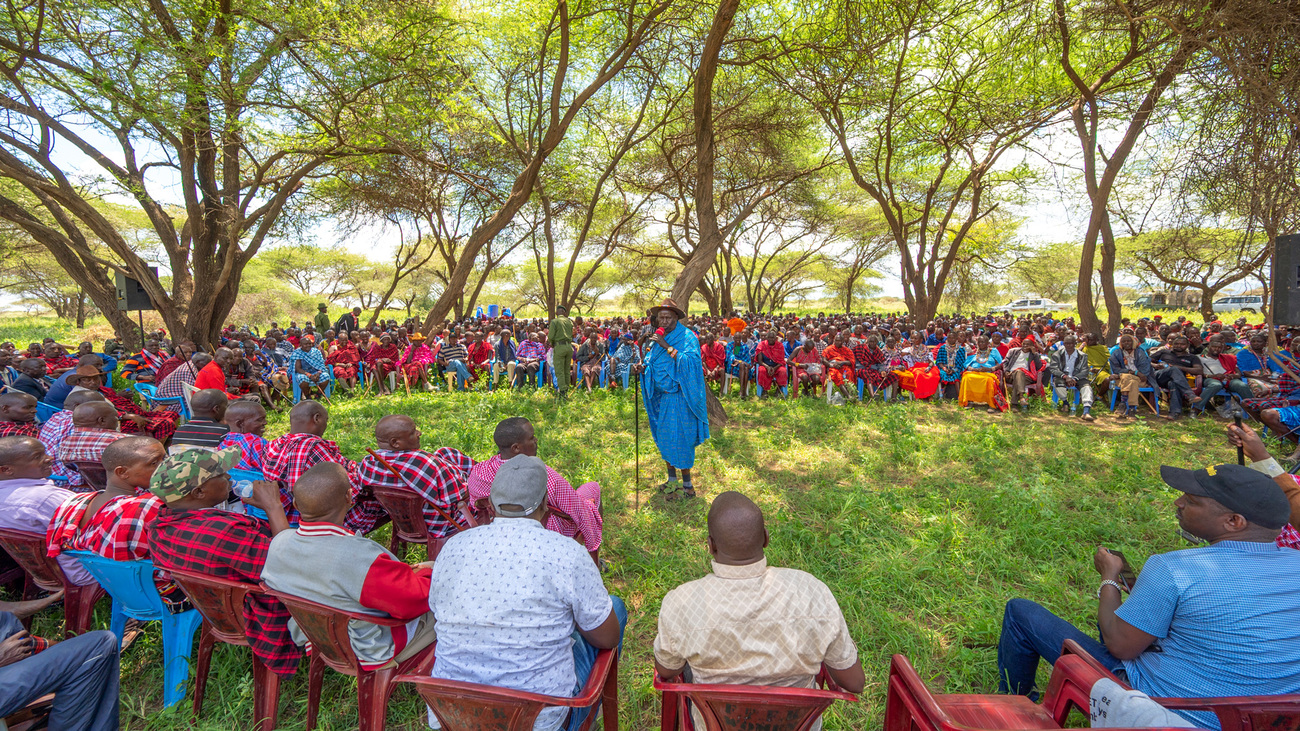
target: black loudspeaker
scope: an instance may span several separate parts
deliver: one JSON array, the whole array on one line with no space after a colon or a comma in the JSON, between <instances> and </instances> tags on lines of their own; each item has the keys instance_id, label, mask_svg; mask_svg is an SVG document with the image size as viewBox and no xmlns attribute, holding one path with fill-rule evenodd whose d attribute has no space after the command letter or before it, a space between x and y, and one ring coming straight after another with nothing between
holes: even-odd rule
<instances>
[{"instance_id":1,"label":"black loudspeaker","mask_svg":"<svg viewBox=\"0 0 1300 731\"><path fill-rule=\"evenodd\" d=\"M147 293L138 281L117 271L115 275L115 281L117 308L119 311L142 310L155 310Z\"/></svg>"}]
</instances>

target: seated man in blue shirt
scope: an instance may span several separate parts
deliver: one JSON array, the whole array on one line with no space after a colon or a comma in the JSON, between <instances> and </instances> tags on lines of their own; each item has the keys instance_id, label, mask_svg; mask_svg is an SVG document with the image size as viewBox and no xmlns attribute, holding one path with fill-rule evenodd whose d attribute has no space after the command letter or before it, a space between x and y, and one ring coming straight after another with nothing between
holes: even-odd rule
<instances>
[{"instance_id":1,"label":"seated man in blue shirt","mask_svg":"<svg viewBox=\"0 0 1300 731\"><path fill-rule=\"evenodd\" d=\"M1000 691L1034 696L1034 680L1040 657L1054 663L1065 639L1072 639L1137 690L1155 697L1267 696L1300 692L1300 592L1295 591L1295 579L1300 573L1300 551L1276 546L1275 541L1290 517L1290 506L1281 487L1264 473L1239 465L1219 465L1198 471L1162 466L1162 480L1183 494L1175 502L1180 527L1211 545L1148 557L1127 601L1121 603L1123 558L1100 546L1093 559L1100 576L1098 619L1100 642L1031 600L1014 599L1007 603L998 652ZM1215 714L1207 712L1179 712L1199 728L1219 729Z\"/></svg>"}]
</instances>

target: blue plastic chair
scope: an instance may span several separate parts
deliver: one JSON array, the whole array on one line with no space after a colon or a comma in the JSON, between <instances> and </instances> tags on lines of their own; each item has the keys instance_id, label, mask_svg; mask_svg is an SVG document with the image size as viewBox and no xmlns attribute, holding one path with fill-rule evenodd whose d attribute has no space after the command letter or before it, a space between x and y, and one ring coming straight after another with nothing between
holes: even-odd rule
<instances>
[{"instance_id":1,"label":"blue plastic chair","mask_svg":"<svg viewBox=\"0 0 1300 731\"><path fill-rule=\"evenodd\" d=\"M1074 402L1071 408L1071 412L1081 405L1081 395L1078 387L1067 387L1069 391L1073 392L1074 398ZM1058 408L1059 400L1055 386L1052 383L1049 387L1053 408Z\"/></svg>"},{"instance_id":2,"label":"blue plastic chair","mask_svg":"<svg viewBox=\"0 0 1300 731\"><path fill-rule=\"evenodd\" d=\"M293 403L296 404L302 400L300 385L295 373L291 369L288 374L290 378L293 398ZM324 384L323 393L327 399L332 394L332 389L335 382L334 371L333 365L328 365L328 369L330 377L328 381Z\"/></svg>"},{"instance_id":3,"label":"blue plastic chair","mask_svg":"<svg viewBox=\"0 0 1300 731\"><path fill-rule=\"evenodd\" d=\"M1155 389L1148 385L1139 388L1139 393L1148 393L1153 394L1152 404L1156 415L1160 415L1160 400L1159 396L1155 394ZM1120 393L1117 381L1111 387L1111 393L1110 408L1114 412ZM1136 408L1136 405L1129 404L1129 406Z\"/></svg>"},{"instance_id":4,"label":"blue plastic chair","mask_svg":"<svg viewBox=\"0 0 1300 731\"><path fill-rule=\"evenodd\" d=\"M145 400L146 404L151 410L156 409L158 405L173 404L179 404L182 414L188 422L190 416L188 407L183 397L161 397L157 395L155 384L137 382L133 384L133 389Z\"/></svg>"},{"instance_id":5,"label":"blue plastic chair","mask_svg":"<svg viewBox=\"0 0 1300 731\"><path fill-rule=\"evenodd\" d=\"M122 643L127 617L147 621L160 620L162 624L164 660L164 705L169 707L181 702L185 696L189 668L188 661L192 652L195 634L203 621L202 615L194 608L178 614L172 614L165 605L154 583L154 565L150 560L115 561L87 551L66 551L68 555L75 557L112 598L111 630Z\"/></svg>"},{"instance_id":6,"label":"blue plastic chair","mask_svg":"<svg viewBox=\"0 0 1300 731\"><path fill-rule=\"evenodd\" d=\"M47 421L61 410L55 406L39 400L37 403L36 417L39 422L43 423Z\"/></svg>"}]
</instances>

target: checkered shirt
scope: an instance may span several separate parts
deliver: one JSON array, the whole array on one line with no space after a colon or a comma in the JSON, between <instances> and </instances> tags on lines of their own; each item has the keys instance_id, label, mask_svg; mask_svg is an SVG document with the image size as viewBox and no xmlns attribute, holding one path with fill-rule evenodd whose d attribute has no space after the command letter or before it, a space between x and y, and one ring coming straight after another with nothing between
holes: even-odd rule
<instances>
[{"instance_id":1,"label":"checkered shirt","mask_svg":"<svg viewBox=\"0 0 1300 731\"><path fill-rule=\"evenodd\" d=\"M120 432L90 428L78 428L74 427L59 445L58 460L65 462L92 462L100 463L104 449L110 444L117 440L129 436Z\"/></svg>"},{"instance_id":2,"label":"checkered shirt","mask_svg":"<svg viewBox=\"0 0 1300 731\"><path fill-rule=\"evenodd\" d=\"M146 526L153 520L164 504L159 498L147 492L135 497L113 497L99 509L82 528L78 528L89 504L99 492L76 494L57 509L47 531L48 556L55 557L65 550L87 550L112 560L125 561L149 558L149 547Z\"/></svg>"},{"instance_id":3,"label":"checkered shirt","mask_svg":"<svg viewBox=\"0 0 1300 731\"><path fill-rule=\"evenodd\" d=\"M237 446L241 451L241 461L236 465L236 469L262 472L268 440L258 435L249 433L238 433L230 432L225 435L217 449L223 449L230 446Z\"/></svg>"},{"instance_id":4,"label":"checkered shirt","mask_svg":"<svg viewBox=\"0 0 1300 731\"><path fill-rule=\"evenodd\" d=\"M79 471L67 467L58 457L60 446L73 430L72 415L71 411L64 410L55 414L42 425L39 437L48 454L56 457L52 467L53 475L66 480L69 486L75 486L83 484Z\"/></svg>"},{"instance_id":5,"label":"checkered shirt","mask_svg":"<svg viewBox=\"0 0 1300 731\"><path fill-rule=\"evenodd\" d=\"M516 360L529 359L542 359L545 355L545 350L541 343L531 340L527 340L520 343L516 350Z\"/></svg>"},{"instance_id":6,"label":"checkered shirt","mask_svg":"<svg viewBox=\"0 0 1300 731\"><path fill-rule=\"evenodd\" d=\"M289 521L295 524L299 522L299 514L293 504L292 487L305 472L320 462L332 462L345 466L351 483L354 505L345 518L348 529L369 532L386 513L374 498L362 492L357 474L357 464L340 453L336 443L311 434L298 433L285 435L269 442L266 447L263 465L263 473L267 480L278 481L281 486L281 501Z\"/></svg>"},{"instance_id":7,"label":"checkered shirt","mask_svg":"<svg viewBox=\"0 0 1300 731\"><path fill-rule=\"evenodd\" d=\"M426 501L422 511L429 534L440 539L452 533L456 528L434 510L433 504L454 515L456 503L468 497L467 482L475 461L455 449L444 447L431 454L422 450L401 451L375 450L407 479L401 481L372 456L368 456L358 463L358 478L364 487L414 488Z\"/></svg>"},{"instance_id":8,"label":"checkered shirt","mask_svg":"<svg viewBox=\"0 0 1300 731\"><path fill-rule=\"evenodd\" d=\"M568 481L547 465L547 504L572 516L573 522L552 514L548 519L547 528L566 536L573 537L581 530L588 551L598 551L602 540L603 522L597 507L581 497ZM499 454L486 461L476 464L470 472L468 486L471 504L490 497L492 482L504 461Z\"/></svg>"},{"instance_id":9,"label":"checkered shirt","mask_svg":"<svg viewBox=\"0 0 1300 731\"><path fill-rule=\"evenodd\" d=\"M219 578L255 584L259 583L271 539L269 527L265 522L223 510L211 509L175 512L164 506L148 527L152 545L151 552L156 566L166 569L177 568ZM277 599L261 594L248 594L244 600L243 614L251 651L278 675L292 675L296 670L303 652L293 642L288 628L289 612Z\"/></svg>"},{"instance_id":10,"label":"checkered shirt","mask_svg":"<svg viewBox=\"0 0 1300 731\"><path fill-rule=\"evenodd\" d=\"M35 438L39 438L40 430L40 424L34 421L28 422L0 421L0 438L16 436L23 436Z\"/></svg>"},{"instance_id":11,"label":"checkered shirt","mask_svg":"<svg viewBox=\"0 0 1300 731\"><path fill-rule=\"evenodd\" d=\"M1287 524L1282 531L1276 540L1276 544L1281 547L1296 549L1300 549L1300 531L1297 531L1291 524Z\"/></svg>"}]
</instances>

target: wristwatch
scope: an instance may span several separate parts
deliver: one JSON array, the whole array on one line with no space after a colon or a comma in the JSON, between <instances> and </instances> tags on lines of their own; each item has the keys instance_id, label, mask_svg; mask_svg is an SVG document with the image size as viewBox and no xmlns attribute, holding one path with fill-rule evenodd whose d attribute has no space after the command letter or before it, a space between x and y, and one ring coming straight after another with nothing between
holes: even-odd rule
<instances>
[{"instance_id":1,"label":"wristwatch","mask_svg":"<svg viewBox=\"0 0 1300 731\"><path fill-rule=\"evenodd\" d=\"M1096 596L1099 600L1101 595L1101 591L1107 584L1114 587L1123 594L1124 588L1121 584L1113 580L1107 579L1102 581L1098 589Z\"/></svg>"}]
</instances>

